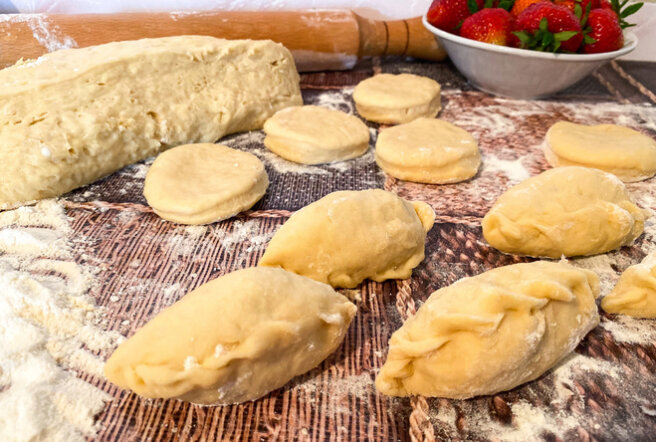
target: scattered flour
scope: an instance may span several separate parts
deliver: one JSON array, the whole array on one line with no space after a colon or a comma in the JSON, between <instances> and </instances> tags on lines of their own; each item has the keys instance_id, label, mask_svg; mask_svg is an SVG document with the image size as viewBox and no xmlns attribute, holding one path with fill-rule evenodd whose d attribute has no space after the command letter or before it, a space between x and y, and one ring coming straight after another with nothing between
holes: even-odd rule
<instances>
[{"instance_id":1,"label":"scattered flour","mask_svg":"<svg viewBox=\"0 0 656 442\"><path fill-rule=\"evenodd\" d=\"M612 334L613 339L619 343L623 343L636 344L650 346L656 345L656 323L650 319L641 319L623 315L617 315L611 320L603 318L600 326Z\"/></svg>"},{"instance_id":2,"label":"scattered flour","mask_svg":"<svg viewBox=\"0 0 656 442\"><path fill-rule=\"evenodd\" d=\"M0 441L49 440L83 441L94 435L98 428L94 418L112 398L101 390L76 377L78 371L102 378L103 359L93 353L113 349L122 338L119 334L102 330L99 326L102 316L87 293L93 281L88 271L70 260L66 236L71 231L63 208L50 199L31 206L0 213L0 232L10 232L0 235L0 248L6 252L25 246L19 253L7 253L0 255L0 365ZM56 246L61 246L63 251L57 251Z\"/></svg>"},{"instance_id":3,"label":"scattered flour","mask_svg":"<svg viewBox=\"0 0 656 442\"><path fill-rule=\"evenodd\" d=\"M26 23L32 32L35 40L45 48L48 52L52 52L58 50L77 47L76 41L69 36L62 34L61 29L57 26L52 24L46 14L27 14L15 15L7 14L5 15L0 15L0 24L5 23Z\"/></svg>"},{"instance_id":4,"label":"scattered flour","mask_svg":"<svg viewBox=\"0 0 656 442\"><path fill-rule=\"evenodd\" d=\"M269 242L274 232L260 233L260 222L256 219L251 219L246 221L242 221L236 220L232 225L231 231L223 230L216 230L213 234L220 238L221 247L225 249L228 253L233 253L237 245L248 244L244 252L248 254L260 249Z\"/></svg>"},{"instance_id":5,"label":"scattered flour","mask_svg":"<svg viewBox=\"0 0 656 442\"><path fill-rule=\"evenodd\" d=\"M529 178L530 174L522 162L522 157L515 160L503 160L494 155L485 155L482 160L483 173L500 171L507 176L509 180L518 183Z\"/></svg>"}]
</instances>

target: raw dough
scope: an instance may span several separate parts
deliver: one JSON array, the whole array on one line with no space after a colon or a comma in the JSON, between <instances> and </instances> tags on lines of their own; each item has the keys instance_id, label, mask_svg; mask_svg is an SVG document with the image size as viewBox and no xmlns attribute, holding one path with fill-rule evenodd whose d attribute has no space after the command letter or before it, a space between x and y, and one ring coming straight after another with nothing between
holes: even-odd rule
<instances>
[{"instance_id":1,"label":"raw dough","mask_svg":"<svg viewBox=\"0 0 656 442\"><path fill-rule=\"evenodd\" d=\"M370 134L366 125L358 118L340 111L316 106L308 105L288 108L279 111L265 122L264 129L266 136L264 143L266 147L283 158L299 163L308 164L318 164L346 160L360 156L368 150Z\"/></svg>"},{"instance_id":2,"label":"raw dough","mask_svg":"<svg viewBox=\"0 0 656 442\"><path fill-rule=\"evenodd\" d=\"M387 395L399 396L420 395L462 399L505 391L537 378L571 352L599 321L595 299L599 293L599 279L592 271L577 269L565 263L535 262L497 268L471 278L465 278L450 286L434 292L413 317L391 336L388 357L376 380L377 389Z\"/></svg>"},{"instance_id":3,"label":"raw dough","mask_svg":"<svg viewBox=\"0 0 656 442\"><path fill-rule=\"evenodd\" d=\"M656 141L645 135L630 128L609 124L590 126L561 121L553 125L547 132L543 149L548 163L554 167L570 165L576 165L600 169L618 176L622 181L631 182L644 180L656 175Z\"/></svg>"},{"instance_id":4,"label":"raw dough","mask_svg":"<svg viewBox=\"0 0 656 442\"><path fill-rule=\"evenodd\" d=\"M178 146L159 155L150 168L145 180L144 193L148 203L159 216L167 220L184 224L205 224L225 219L251 207L263 196L268 186L269 182L264 166L260 160L252 154L227 147L222 145L205 143Z\"/></svg>"},{"instance_id":5,"label":"raw dough","mask_svg":"<svg viewBox=\"0 0 656 442\"><path fill-rule=\"evenodd\" d=\"M409 123L389 128L380 132L376 145L376 162L385 172L397 178L414 182L439 184L460 182L473 177L477 172L481 162L481 158L477 143L473 136L464 130L442 120L431 118L419 118Z\"/></svg>"},{"instance_id":6,"label":"raw dough","mask_svg":"<svg viewBox=\"0 0 656 442\"><path fill-rule=\"evenodd\" d=\"M279 109L302 103L298 76L290 52L282 46L270 41L226 40L197 36L182 36L112 43L99 46L59 51L45 55L37 60L0 70L0 162L4 168L0 185L0 210L33 200L56 196L93 181L125 166L176 145L198 142L214 142L225 134L261 128L265 120Z\"/></svg>"},{"instance_id":7,"label":"raw dough","mask_svg":"<svg viewBox=\"0 0 656 442\"><path fill-rule=\"evenodd\" d=\"M490 245L503 252L530 256L556 258L563 256L591 255L604 253L631 244L643 231L647 212L636 206L623 183L615 176L596 169L573 166L567 166L548 170L513 187L504 193L482 220L483 234Z\"/></svg>"},{"instance_id":8,"label":"raw dough","mask_svg":"<svg viewBox=\"0 0 656 442\"><path fill-rule=\"evenodd\" d=\"M615 313L645 318L656 318L656 251L646 257L641 263L630 267L622 274L619 281L611 293L602 299L601 306L606 312Z\"/></svg>"},{"instance_id":9,"label":"raw dough","mask_svg":"<svg viewBox=\"0 0 656 442\"><path fill-rule=\"evenodd\" d=\"M314 368L340 346L357 307L329 286L283 270L259 267L240 270L223 276L202 285L159 314L118 347L105 366L105 375L111 382L149 398L175 398L200 404L230 404L256 399L283 385L295 376Z\"/></svg>"},{"instance_id":10,"label":"raw dough","mask_svg":"<svg viewBox=\"0 0 656 442\"><path fill-rule=\"evenodd\" d=\"M385 124L397 124L409 122L420 117L435 117L441 108L440 95L441 88L437 82L429 78L410 74L378 74L359 83L354 90L353 97L358 113L367 120Z\"/></svg>"},{"instance_id":11,"label":"raw dough","mask_svg":"<svg viewBox=\"0 0 656 442\"><path fill-rule=\"evenodd\" d=\"M394 278L403 279L411 277L412 270L423 260L426 234L433 225L435 214L430 206L422 202L408 202L391 193L378 189L360 191L341 191L332 193L296 212L274 235L258 265L263 266L279 267L337 287L353 288L367 278L378 281Z\"/></svg>"}]
</instances>

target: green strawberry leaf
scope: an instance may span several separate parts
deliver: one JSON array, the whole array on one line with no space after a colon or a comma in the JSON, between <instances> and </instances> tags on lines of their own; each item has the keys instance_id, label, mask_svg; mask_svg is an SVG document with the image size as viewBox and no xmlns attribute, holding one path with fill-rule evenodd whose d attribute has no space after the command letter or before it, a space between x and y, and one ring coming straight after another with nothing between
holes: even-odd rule
<instances>
[{"instance_id":1,"label":"green strawberry leaf","mask_svg":"<svg viewBox=\"0 0 656 442\"><path fill-rule=\"evenodd\" d=\"M540 21L539 26L539 30L544 32L548 31L548 22L546 17L543 17Z\"/></svg>"},{"instance_id":2,"label":"green strawberry leaf","mask_svg":"<svg viewBox=\"0 0 656 442\"><path fill-rule=\"evenodd\" d=\"M470 13L473 14L477 12L478 12L478 5L476 2L476 0L467 0L467 5ZM616 1L618 0L614 0Z\"/></svg>"},{"instance_id":3,"label":"green strawberry leaf","mask_svg":"<svg viewBox=\"0 0 656 442\"><path fill-rule=\"evenodd\" d=\"M510 11L512 8L515 2L515 0L501 0L497 6L497 7L507 10L505 11Z\"/></svg>"},{"instance_id":4,"label":"green strawberry leaf","mask_svg":"<svg viewBox=\"0 0 656 442\"><path fill-rule=\"evenodd\" d=\"M555 34L553 34L555 39L555 41L560 42L566 41L578 34L578 31L562 31Z\"/></svg>"},{"instance_id":5,"label":"green strawberry leaf","mask_svg":"<svg viewBox=\"0 0 656 442\"><path fill-rule=\"evenodd\" d=\"M613 10L614 11L619 14L620 9L620 5L618 0L609 0L611 1L611 5Z\"/></svg>"},{"instance_id":6,"label":"green strawberry leaf","mask_svg":"<svg viewBox=\"0 0 656 442\"><path fill-rule=\"evenodd\" d=\"M583 28L587 22L591 8L591 2L589 2L586 6L585 12L581 20L581 27Z\"/></svg>"},{"instance_id":7,"label":"green strawberry leaf","mask_svg":"<svg viewBox=\"0 0 656 442\"><path fill-rule=\"evenodd\" d=\"M585 36L584 34L584 43L587 44L593 44L597 42L597 40L586 34Z\"/></svg>"},{"instance_id":8,"label":"green strawberry leaf","mask_svg":"<svg viewBox=\"0 0 656 442\"><path fill-rule=\"evenodd\" d=\"M527 32L523 31L513 31L512 34L513 34L519 39L522 44L527 44L531 41L531 37Z\"/></svg>"},{"instance_id":9,"label":"green strawberry leaf","mask_svg":"<svg viewBox=\"0 0 656 442\"><path fill-rule=\"evenodd\" d=\"M581 21L582 15L582 9L579 3L576 3L574 9L574 13L579 20L580 21Z\"/></svg>"},{"instance_id":10,"label":"green strawberry leaf","mask_svg":"<svg viewBox=\"0 0 656 442\"><path fill-rule=\"evenodd\" d=\"M639 10L640 10L643 5L643 3L637 3L629 6L622 10L619 16L621 18L625 18L635 13Z\"/></svg>"},{"instance_id":11,"label":"green strawberry leaf","mask_svg":"<svg viewBox=\"0 0 656 442\"><path fill-rule=\"evenodd\" d=\"M485 0L483 8L492 8L493 4L493 0Z\"/></svg>"}]
</instances>

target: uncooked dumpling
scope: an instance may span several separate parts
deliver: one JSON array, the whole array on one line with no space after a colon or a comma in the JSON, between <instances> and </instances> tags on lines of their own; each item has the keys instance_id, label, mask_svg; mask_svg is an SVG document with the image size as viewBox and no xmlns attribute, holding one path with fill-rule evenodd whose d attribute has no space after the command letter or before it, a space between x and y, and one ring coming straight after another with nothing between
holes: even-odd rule
<instances>
[{"instance_id":1,"label":"uncooked dumpling","mask_svg":"<svg viewBox=\"0 0 656 442\"><path fill-rule=\"evenodd\" d=\"M264 195L269 183L268 177L262 162L253 154L233 149L217 144L204 143L179 146L160 154L151 166L145 179L144 194L149 204L158 215L167 220L184 224L206 224L225 219L250 208Z\"/></svg>"},{"instance_id":2,"label":"uncooked dumpling","mask_svg":"<svg viewBox=\"0 0 656 442\"><path fill-rule=\"evenodd\" d=\"M431 207L423 202L408 202L389 192L378 189L360 191L341 191L332 193L296 212L274 235L258 265L282 268L337 287L352 288L367 278L377 281L395 278L403 279L411 276L412 270L423 260L426 232L432 227L435 216Z\"/></svg>"},{"instance_id":3,"label":"uncooked dumpling","mask_svg":"<svg viewBox=\"0 0 656 442\"><path fill-rule=\"evenodd\" d=\"M643 231L647 212L636 206L623 183L615 176L596 169L573 166L552 169L524 181L505 192L496 202L482 221L483 235L490 245L503 252L538 257L559 258L563 256L591 255L604 253L632 243Z\"/></svg>"},{"instance_id":4,"label":"uncooked dumpling","mask_svg":"<svg viewBox=\"0 0 656 442\"><path fill-rule=\"evenodd\" d=\"M354 89L353 97L358 113L364 118L370 121L386 124L395 124L406 123L421 117L435 117L441 108L440 94L441 90L440 84L429 78L411 74L385 74L376 75L360 82Z\"/></svg>"},{"instance_id":5,"label":"uncooked dumpling","mask_svg":"<svg viewBox=\"0 0 656 442\"><path fill-rule=\"evenodd\" d=\"M386 129L379 134L376 144L376 162L385 172L399 179L423 183L443 184L464 181L476 175L481 162L481 155L476 141L473 136L464 130L446 121L433 118L420 118L411 122Z\"/></svg>"},{"instance_id":6,"label":"uncooked dumpling","mask_svg":"<svg viewBox=\"0 0 656 442\"><path fill-rule=\"evenodd\" d=\"M308 105L285 108L268 119L264 125L265 138L264 143L267 148L283 158L299 163L308 164L319 164L346 160L360 156L368 150L370 134L367 126L358 118L340 111L317 106Z\"/></svg>"},{"instance_id":7,"label":"uncooked dumpling","mask_svg":"<svg viewBox=\"0 0 656 442\"><path fill-rule=\"evenodd\" d=\"M329 286L283 270L259 267L240 270L223 276L202 285L159 314L118 347L105 366L105 375L114 384L148 398L175 398L200 404L232 404L256 399L283 385L295 376L314 368L339 346L356 311L356 306Z\"/></svg>"},{"instance_id":8,"label":"uncooked dumpling","mask_svg":"<svg viewBox=\"0 0 656 442\"><path fill-rule=\"evenodd\" d=\"M577 269L565 263L536 262L497 268L471 278L465 278L450 286L434 292L413 317L391 336L388 357L376 380L376 388L384 394L396 396L419 395L463 399L505 391L537 378L571 352L599 320L595 299L599 292L599 279L592 271Z\"/></svg>"},{"instance_id":9,"label":"uncooked dumpling","mask_svg":"<svg viewBox=\"0 0 656 442\"><path fill-rule=\"evenodd\" d=\"M610 124L588 126L562 121L556 123L548 130L543 148L547 160L553 167L572 165L577 165L596 168L614 174L623 181L630 182L644 180L653 176L656 172L656 141L649 137L635 130L626 127Z\"/></svg>"},{"instance_id":10,"label":"uncooked dumpling","mask_svg":"<svg viewBox=\"0 0 656 442\"><path fill-rule=\"evenodd\" d=\"M656 252L650 254L639 264L629 267L621 276L619 281L611 293L602 299L601 307L607 312L615 313L645 318L656 318Z\"/></svg>"}]
</instances>

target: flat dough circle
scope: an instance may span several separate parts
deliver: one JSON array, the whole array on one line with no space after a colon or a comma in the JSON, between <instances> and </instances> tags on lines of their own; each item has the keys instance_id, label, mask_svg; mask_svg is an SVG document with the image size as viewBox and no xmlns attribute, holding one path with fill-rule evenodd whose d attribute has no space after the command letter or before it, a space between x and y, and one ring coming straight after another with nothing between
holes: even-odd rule
<instances>
[{"instance_id":1,"label":"flat dough circle","mask_svg":"<svg viewBox=\"0 0 656 442\"><path fill-rule=\"evenodd\" d=\"M340 111L317 106L303 106L289 107L279 111L266 121L264 125L264 130L267 136L264 141L265 146L275 153L284 158L291 161L304 164L318 164L346 160L360 156L368 150L370 134L366 125L358 118Z\"/></svg>"},{"instance_id":2,"label":"flat dough circle","mask_svg":"<svg viewBox=\"0 0 656 442\"><path fill-rule=\"evenodd\" d=\"M386 129L379 134L376 146L376 162L386 173L400 179L417 182L439 184L460 182L473 177L477 172L481 162L481 155L476 141L473 136L464 130L442 120L431 118L420 118L415 121Z\"/></svg>"},{"instance_id":3,"label":"flat dough circle","mask_svg":"<svg viewBox=\"0 0 656 442\"><path fill-rule=\"evenodd\" d=\"M204 143L183 145L171 149L159 155L152 165L145 179L144 194L148 203L159 216L167 220L183 224L206 224L225 219L251 207L264 195L269 183L268 177L261 161L254 155L217 144Z\"/></svg>"},{"instance_id":4,"label":"flat dough circle","mask_svg":"<svg viewBox=\"0 0 656 442\"><path fill-rule=\"evenodd\" d=\"M597 168L613 174L625 182L632 182L644 180L656 175L656 141L630 128L609 124L590 126L561 121L556 123L548 130L543 148L548 163L554 167L574 165Z\"/></svg>"},{"instance_id":5,"label":"flat dough circle","mask_svg":"<svg viewBox=\"0 0 656 442\"><path fill-rule=\"evenodd\" d=\"M385 124L396 124L405 123L421 117L435 117L441 108L440 94L441 88L437 82L429 78L410 74L380 74L362 81L357 85L353 93L353 97L358 113L367 120Z\"/></svg>"}]
</instances>

